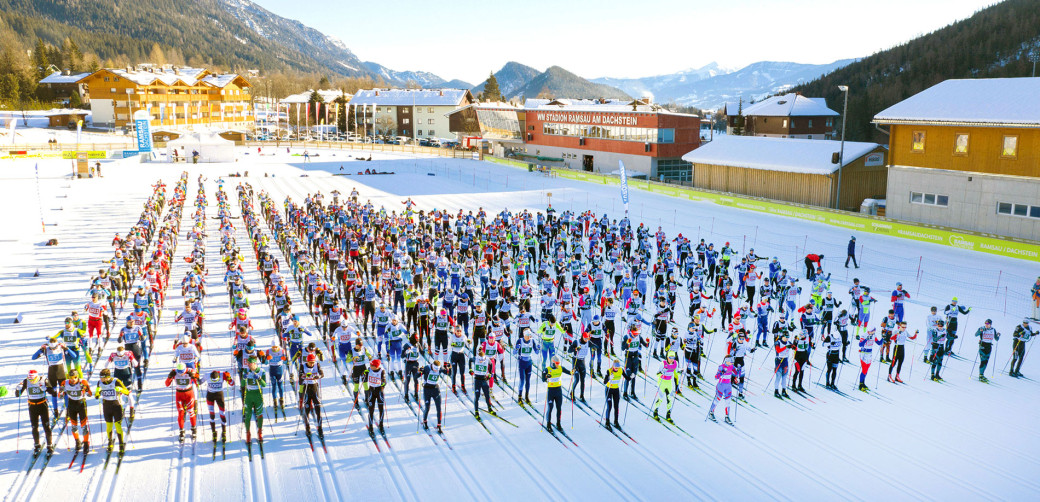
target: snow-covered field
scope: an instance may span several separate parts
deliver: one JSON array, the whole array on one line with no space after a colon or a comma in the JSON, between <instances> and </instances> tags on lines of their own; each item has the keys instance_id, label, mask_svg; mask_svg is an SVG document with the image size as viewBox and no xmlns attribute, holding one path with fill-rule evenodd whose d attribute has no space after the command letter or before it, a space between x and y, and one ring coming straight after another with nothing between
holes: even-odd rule
<instances>
[{"instance_id":1,"label":"snow-covered field","mask_svg":"<svg viewBox=\"0 0 1040 502\"><path fill-rule=\"evenodd\" d=\"M859 366L842 365L839 386L850 398L807 384L812 396L781 402L764 389L772 374L772 358L759 349L750 364L749 407L738 407L735 428L705 421L709 399L691 391L675 403L673 416L686 435L647 419L644 407L622 403L625 429L637 441L621 442L582 410L565 408L564 427L575 443L566 448L546 433L499 388L495 396L507 407L501 415L519 427L485 418L490 434L470 415L471 405L446 392L446 443L416 431L417 421L394 387L388 387L387 434L391 448L377 450L355 415L345 389L327 367L323 393L329 420L326 452L312 452L297 426L297 411L287 405L288 420L264 423L266 460L249 463L241 437L239 403L233 401L226 460L213 460L206 409L201 403L198 455L178 459L171 391L162 384L172 362L172 339L181 332L168 309L163 318L124 463L117 477L112 464L105 470L97 406L89 407L95 450L82 473L68 468L67 431L46 471L25 473L31 447L24 398L0 400L0 484L7 500L460 500L632 500L667 499L756 500L1029 500L1040 494L1040 431L1033 425L1040 413L1038 381L1006 376L1012 330L1028 312L1028 289L1040 272L1036 263L888 237L857 235L863 251L859 270L841 268L848 231L828 226L632 191L632 220L689 236L777 257L797 275L806 250L825 254L836 297L844 302L853 276L872 287L883 311L896 281L902 281L913 296L906 312L910 330L922 329L929 305L945 306L953 295L974 310L963 320L956 352L968 359L949 359L942 384L929 381L919 345L911 346L903 375L908 385L875 384L880 363L872 366L867 382L875 391L869 395L852 390ZM224 165L104 163L101 179L68 180L69 161L41 161L38 193L33 161L6 161L0 167L0 208L5 214L0 241L0 383L12 388L31 368L44 369L29 357L72 309L82 310L90 276L111 253L110 239L133 224L156 179L172 186L182 169L190 171L188 205L195 195L195 176L203 172L213 212L216 177L249 170L249 178L225 178L233 200L233 185L244 180L281 202L288 195L301 202L306 193L359 190L362 198L396 209L409 196L423 209L544 210L550 192L554 208L620 215L618 188L550 178L508 167L474 161L374 154L372 162L352 161L345 152L328 153L307 164L281 151L262 156L242 150L238 163ZM231 315L218 278L210 276L203 366L226 369L233 365L225 327ZM970 378L974 345L971 336L987 317L1003 335L990 364L995 374L989 386ZM255 335L261 347L274 341L272 322L254 306ZM258 273L246 267L252 305L265 304ZM711 376L726 347L722 341L712 344L705 375ZM589 381L592 409L603 409L603 385ZM181 244L170 280L178 283L187 269ZM816 350L808 379L817 382L824 354ZM339 176L367 168L397 173L383 176ZM215 219L211 220L209 250L215 256L219 245ZM650 401L656 388L639 382L640 400ZM1022 367L1026 377L1039 374L1034 355ZM167 307L181 304L179 290L170 289ZM248 238L241 226L236 236L241 246ZM58 238L58 247L42 246L47 238ZM24 315L24 324L10 324L17 312ZM675 315L680 327L687 323L685 312Z\"/></svg>"}]
</instances>

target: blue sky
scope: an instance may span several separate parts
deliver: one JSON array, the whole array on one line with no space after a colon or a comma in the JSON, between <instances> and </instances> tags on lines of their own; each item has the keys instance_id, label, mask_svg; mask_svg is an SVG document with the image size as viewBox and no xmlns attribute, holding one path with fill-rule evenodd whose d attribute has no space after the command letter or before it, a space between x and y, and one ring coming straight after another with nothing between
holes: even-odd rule
<instances>
[{"instance_id":1,"label":"blue sky","mask_svg":"<svg viewBox=\"0 0 1040 502\"><path fill-rule=\"evenodd\" d=\"M530 0L511 2L462 0L442 1L394 0L390 1L296 0L253 0L279 16L294 19L344 41L363 61L374 61L396 70L425 70L447 79L460 78L476 84L510 59L542 70L556 64L587 78L604 76L635 77L671 73L716 61L723 66L736 68L761 60L826 63L845 58L861 57L903 42L969 16L994 2L990 0L744 0L710 1L695 0L593 1Z\"/></svg>"}]
</instances>

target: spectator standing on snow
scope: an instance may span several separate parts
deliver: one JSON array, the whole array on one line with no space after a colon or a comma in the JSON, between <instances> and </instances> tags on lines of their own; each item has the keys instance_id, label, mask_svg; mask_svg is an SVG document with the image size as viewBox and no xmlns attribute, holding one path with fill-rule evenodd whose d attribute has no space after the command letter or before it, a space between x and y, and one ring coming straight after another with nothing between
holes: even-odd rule
<instances>
[{"instance_id":1,"label":"spectator standing on snow","mask_svg":"<svg viewBox=\"0 0 1040 502\"><path fill-rule=\"evenodd\" d=\"M825 255L808 254L804 260L806 271L806 279L813 280L817 272L817 268L822 273L822 264L821 262Z\"/></svg>"},{"instance_id":2,"label":"spectator standing on snow","mask_svg":"<svg viewBox=\"0 0 1040 502\"><path fill-rule=\"evenodd\" d=\"M855 253L856 240L855 236L852 236L848 244L847 251L847 258L845 264L845 268L848 268L850 259L856 268L859 268L858 264L856 260Z\"/></svg>"}]
</instances>

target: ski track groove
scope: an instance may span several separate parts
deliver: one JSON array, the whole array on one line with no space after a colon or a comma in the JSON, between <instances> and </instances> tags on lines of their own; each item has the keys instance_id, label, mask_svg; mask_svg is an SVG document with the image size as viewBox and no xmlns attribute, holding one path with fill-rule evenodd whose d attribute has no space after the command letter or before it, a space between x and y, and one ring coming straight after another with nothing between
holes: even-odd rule
<instances>
[{"instance_id":1,"label":"ski track groove","mask_svg":"<svg viewBox=\"0 0 1040 502\"><path fill-rule=\"evenodd\" d=\"M513 458L514 462L530 476L530 479L541 479L557 493L561 499L566 498L563 491L547 476L537 467L537 463L531 461L529 456L516 446L508 436L502 433L497 424L492 424L498 433L491 436L508 455ZM468 415L468 408L465 402L454 393L449 393L454 396L463 409L464 413ZM553 495L549 493L545 486L541 483L536 483L540 490L545 494L548 499L553 499ZM524 465L517 456L518 453L530 467ZM540 477L533 476L531 470L539 471ZM447 409L445 409L445 417L447 414ZM507 447L504 442L509 443ZM446 390L445 394L449 394Z\"/></svg>"},{"instance_id":2,"label":"ski track groove","mask_svg":"<svg viewBox=\"0 0 1040 502\"><path fill-rule=\"evenodd\" d=\"M438 441L437 436L431 438L435 446L451 469L456 478L467 491L474 500L492 500L493 498L485 487L479 482L478 478L472 475L472 470L467 468L463 462L461 456L456 452L451 452L455 455L449 456L442 441ZM405 403L405 407L410 411L409 416L415 416L417 423L417 427L420 420L419 417L409 405ZM472 482L472 486L464 480L461 472L466 472L468 477ZM473 486L478 487L483 498L479 497L477 493L474 493ZM393 384L400 394L402 389L396 380ZM455 463L451 462L454 457ZM459 471L461 465L462 471ZM459 466L455 465L457 462Z\"/></svg>"}]
</instances>

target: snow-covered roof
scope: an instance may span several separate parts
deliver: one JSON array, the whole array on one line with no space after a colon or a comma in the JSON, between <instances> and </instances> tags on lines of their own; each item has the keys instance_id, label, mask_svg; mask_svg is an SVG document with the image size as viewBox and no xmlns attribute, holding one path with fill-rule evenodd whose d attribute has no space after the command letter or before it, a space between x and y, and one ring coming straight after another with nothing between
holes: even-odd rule
<instances>
[{"instance_id":1,"label":"snow-covered roof","mask_svg":"<svg viewBox=\"0 0 1040 502\"><path fill-rule=\"evenodd\" d=\"M320 90L316 90L325 103L330 103L342 96L350 100L351 95L341 90L336 89L326 90ZM310 97L314 90L308 90L303 92L291 95L281 100L280 103L297 104L309 103Z\"/></svg>"},{"instance_id":2,"label":"snow-covered roof","mask_svg":"<svg viewBox=\"0 0 1040 502\"><path fill-rule=\"evenodd\" d=\"M210 74L201 79L201 82L220 88L225 87L234 81L240 75L236 74Z\"/></svg>"},{"instance_id":3,"label":"snow-covered roof","mask_svg":"<svg viewBox=\"0 0 1040 502\"><path fill-rule=\"evenodd\" d=\"M764 170L827 175L837 170L837 165L831 163L833 153L840 151L841 146L840 141L717 135L714 140L684 155L681 159L696 164L721 165ZM844 147L845 154L844 166L880 147L877 143L855 142L846 141Z\"/></svg>"},{"instance_id":4,"label":"snow-covered roof","mask_svg":"<svg viewBox=\"0 0 1040 502\"><path fill-rule=\"evenodd\" d=\"M881 123L909 122L1033 126L1040 126L1040 77L1030 78L954 79L943 81L880 112L874 118L874 122Z\"/></svg>"},{"instance_id":5,"label":"snow-covered roof","mask_svg":"<svg viewBox=\"0 0 1040 502\"><path fill-rule=\"evenodd\" d=\"M43 84L74 84L91 74L89 72L67 75L60 71L57 71L44 78L38 83Z\"/></svg>"},{"instance_id":6,"label":"snow-covered roof","mask_svg":"<svg viewBox=\"0 0 1040 502\"><path fill-rule=\"evenodd\" d=\"M128 71L124 68L111 68L106 70L120 77L134 82L140 85L150 85L157 82L167 85L172 85L177 82L180 81L190 86L196 85L207 73L206 69L183 67L170 67L166 68L158 67L151 67L143 69L132 69Z\"/></svg>"},{"instance_id":7,"label":"snow-covered roof","mask_svg":"<svg viewBox=\"0 0 1040 502\"><path fill-rule=\"evenodd\" d=\"M724 114L727 116L736 116L742 113L741 104L738 102L726 102L724 105Z\"/></svg>"},{"instance_id":8,"label":"snow-covered roof","mask_svg":"<svg viewBox=\"0 0 1040 502\"><path fill-rule=\"evenodd\" d=\"M839 113L828 108L823 98L811 98L792 93L774 96L759 102L743 107L743 116L772 116L785 117L808 116L838 116Z\"/></svg>"},{"instance_id":9,"label":"snow-covered roof","mask_svg":"<svg viewBox=\"0 0 1040 502\"><path fill-rule=\"evenodd\" d=\"M469 95L469 91L464 89L370 89L368 90L359 90L351 100L351 105L400 106L460 106Z\"/></svg>"}]
</instances>

